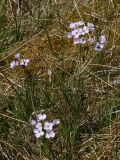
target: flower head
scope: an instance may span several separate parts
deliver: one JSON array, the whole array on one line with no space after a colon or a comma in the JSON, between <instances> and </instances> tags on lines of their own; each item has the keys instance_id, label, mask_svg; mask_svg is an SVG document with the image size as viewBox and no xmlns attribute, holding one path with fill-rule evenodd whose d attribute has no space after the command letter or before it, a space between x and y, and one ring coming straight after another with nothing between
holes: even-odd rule
<instances>
[{"instance_id":1,"label":"flower head","mask_svg":"<svg viewBox=\"0 0 120 160\"><path fill-rule=\"evenodd\" d=\"M42 130L42 123L38 122L37 122L35 126L37 128L41 130Z\"/></svg>"},{"instance_id":2,"label":"flower head","mask_svg":"<svg viewBox=\"0 0 120 160\"><path fill-rule=\"evenodd\" d=\"M45 137L49 139L49 138L53 137L51 138L55 137L55 132L54 134L53 130L47 130L46 133Z\"/></svg>"},{"instance_id":3,"label":"flower head","mask_svg":"<svg viewBox=\"0 0 120 160\"><path fill-rule=\"evenodd\" d=\"M38 123L34 120L33 120L29 123L33 126L34 126Z\"/></svg>"},{"instance_id":4,"label":"flower head","mask_svg":"<svg viewBox=\"0 0 120 160\"><path fill-rule=\"evenodd\" d=\"M25 66L27 66L28 62L29 64L29 59L23 59L20 61L20 65Z\"/></svg>"},{"instance_id":5,"label":"flower head","mask_svg":"<svg viewBox=\"0 0 120 160\"><path fill-rule=\"evenodd\" d=\"M80 43L78 38L76 38L72 41L74 41L74 44L76 44Z\"/></svg>"},{"instance_id":6,"label":"flower head","mask_svg":"<svg viewBox=\"0 0 120 160\"><path fill-rule=\"evenodd\" d=\"M34 129L33 132L35 133L35 137L38 138L44 135L44 133L41 128L37 128L39 129Z\"/></svg>"},{"instance_id":7,"label":"flower head","mask_svg":"<svg viewBox=\"0 0 120 160\"><path fill-rule=\"evenodd\" d=\"M87 22L87 25L90 31L93 32L95 31L94 24L92 23Z\"/></svg>"},{"instance_id":8,"label":"flower head","mask_svg":"<svg viewBox=\"0 0 120 160\"><path fill-rule=\"evenodd\" d=\"M75 23L71 23L69 27L72 29L76 28L77 26L77 24Z\"/></svg>"},{"instance_id":9,"label":"flower head","mask_svg":"<svg viewBox=\"0 0 120 160\"><path fill-rule=\"evenodd\" d=\"M46 114L38 114L37 117L39 121L47 119L46 118Z\"/></svg>"},{"instance_id":10,"label":"flower head","mask_svg":"<svg viewBox=\"0 0 120 160\"><path fill-rule=\"evenodd\" d=\"M81 32L82 30L78 28L74 29L72 32L72 36L73 34L74 38L79 38L79 37L82 33Z\"/></svg>"},{"instance_id":11,"label":"flower head","mask_svg":"<svg viewBox=\"0 0 120 160\"><path fill-rule=\"evenodd\" d=\"M82 28L81 35L86 35L84 34L89 33L89 31L88 27L85 26Z\"/></svg>"},{"instance_id":12,"label":"flower head","mask_svg":"<svg viewBox=\"0 0 120 160\"><path fill-rule=\"evenodd\" d=\"M102 36L99 36L99 40L101 43L105 43L106 41L106 39L104 35L100 35Z\"/></svg>"},{"instance_id":13,"label":"flower head","mask_svg":"<svg viewBox=\"0 0 120 160\"><path fill-rule=\"evenodd\" d=\"M70 32L68 32L67 36L68 38L72 38L72 33Z\"/></svg>"},{"instance_id":14,"label":"flower head","mask_svg":"<svg viewBox=\"0 0 120 160\"><path fill-rule=\"evenodd\" d=\"M74 29L79 27L85 24L84 23L83 21L78 21L80 22L75 22L70 24L69 28Z\"/></svg>"},{"instance_id":15,"label":"flower head","mask_svg":"<svg viewBox=\"0 0 120 160\"><path fill-rule=\"evenodd\" d=\"M13 67L19 66L19 61L12 61L10 64L10 68L15 68Z\"/></svg>"},{"instance_id":16,"label":"flower head","mask_svg":"<svg viewBox=\"0 0 120 160\"><path fill-rule=\"evenodd\" d=\"M104 44L99 42L96 42L94 46L94 50L102 51L104 47Z\"/></svg>"},{"instance_id":17,"label":"flower head","mask_svg":"<svg viewBox=\"0 0 120 160\"><path fill-rule=\"evenodd\" d=\"M84 24L84 22L82 21L78 21L80 22L76 22L78 27L85 25Z\"/></svg>"},{"instance_id":18,"label":"flower head","mask_svg":"<svg viewBox=\"0 0 120 160\"><path fill-rule=\"evenodd\" d=\"M52 122L45 122L44 125L44 129L47 130L52 130L53 124Z\"/></svg>"},{"instance_id":19,"label":"flower head","mask_svg":"<svg viewBox=\"0 0 120 160\"><path fill-rule=\"evenodd\" d=\"M89 38L89 41L91 44L94 43L94 38Z\"/></svg>"},{"instance_id":20,"label":"flower head","mask_svg":"<svg viewBox=\"0 0 120 160\"><path fill-rule=\"evenodd\" d=\"M75 27L74 23L71 23L69 27L69 28L73 29Z\"/></svg>"},{"instance_id":21,"label":"flower head","mask_svg":"<svg viewBox=\"0 0 120 160\"><path fill-rule=\"evenodd\" d=\"M20 58L20 53L17 53L15 56L15 58L18 58L16 59Z\"/></svg>"},{"instance_id":22,"label":"flower head","mask_svg":"<svg viewBox=\"0 0 120 160\"><path fill-rule=\"evenodd\" d=\"M53 124L58 125L56 124L60 124L60 120L58 119L54 119L53 122Z\"/></svg>"}]
</instances>

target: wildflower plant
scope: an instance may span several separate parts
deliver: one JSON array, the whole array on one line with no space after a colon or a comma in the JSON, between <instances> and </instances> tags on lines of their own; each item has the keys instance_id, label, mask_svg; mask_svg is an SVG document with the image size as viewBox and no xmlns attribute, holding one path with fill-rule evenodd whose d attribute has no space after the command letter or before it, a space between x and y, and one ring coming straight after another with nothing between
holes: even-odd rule
<instances>
[{"instance_id":1,"label":"wildflower plant","mask_svg":"<svg viewBox=\"0 0 120 160\"><path fill-rule=\"evenodd\" d=\"M39 148L40 154L40 159L42 159L42 149L41 151L42 142L47 144L44 144L49 147L48 143L45 141L48 139L53 138L55 137L55 133L53 127L56 125L60 124L60 120L58 119L53 119L53 121L48 121L46 120L47 116L46 114L40 114L42 113L36 115L36 120L30 120L30 124L34 127L33 130L33 132L36 138L39 139L40 137L40 141L39 145L40 149ZM42 139L43 135L45 139Z\"/></svg>"}]
</instances>

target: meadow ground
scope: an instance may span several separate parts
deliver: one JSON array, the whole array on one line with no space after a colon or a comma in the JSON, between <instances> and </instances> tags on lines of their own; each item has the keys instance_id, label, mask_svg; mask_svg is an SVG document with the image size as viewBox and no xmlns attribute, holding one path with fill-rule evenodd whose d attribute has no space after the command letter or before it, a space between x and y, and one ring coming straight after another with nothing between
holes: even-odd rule
<instances>
[{"instance_id":1,"label":"meadow ground","mask_svg":"<svg viewBox=\"0 0 120 160\"><path fill-rule=\"evenodd\" d=\"M65 0L23 0L1 0L0 3L0 160L120 160L120 26L120 4L119 0Z\"/></svg>"}]
</instances>

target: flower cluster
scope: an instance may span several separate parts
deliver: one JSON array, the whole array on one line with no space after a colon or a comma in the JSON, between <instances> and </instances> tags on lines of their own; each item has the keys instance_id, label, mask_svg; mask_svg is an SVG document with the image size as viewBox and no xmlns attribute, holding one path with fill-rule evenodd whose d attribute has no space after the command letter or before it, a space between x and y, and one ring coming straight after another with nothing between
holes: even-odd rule
<instances>
[{"instance_id":1,"label":"flower cluster","mask_svg":"<svg viewBox=\"0 0 120 160\"><path fill-rule=\"evenodd\" d=\"M27 66L29 62L29 59L21 59L20 61L20 53L17 53L15 56L15 60L13 60L10 64L10 68L13 68L17 66Z\"/></svg>"},{"instance_id":2,"label":"flower cluster","mask_svg":"<svg viewBox=\"0 0 120 160\"><path fill-rule=\"evenodd\" d=\"M104 44L106 41L106 40L105 36L102 35L98 37L99 39L99 41L95 43L94 48L94 50L102 51L103 47L104 49Z\"/></svg>"},{"instance_id":3,"label":"flower cluster","mask_svg":"<svg viewBox=\"0 0 120 160\"><path fill-rule=\"evenodd\" d=\"M37 120L31 120L30 124L35 127L33 130L34 133L36 138L38 138L44 135L45 133L45 137L48 139L52 137L52 138L55 137L55 134L53 130L53 126L59 124L60 124L60 123L59 119L55 119L51 122L46 121L46 122L43 123L43 122L46 118L46 114L38 114L37 116Z\"/></svg>"},{"instance_id":4,"label":"flower cluster","mask_svg":"<svg viewBox=\"0 0 120 160\"><path fill-rule=\"evenodd\" d=\"M106 40L105 36L101 35L100 37L99 35L99 41L97 42L95 42L95 39L90 37L90 34L94 32L95 32L95 28L93 23L89 23L88 21L86 26L83 21L78 21L80 22L71 23L69 27L72 31L67 33L67 37L70 38L74 37L73 38L74 45L75 44L79 44L77 43L83 44L87 43L87 41L92 44L94 44L94 49L100 51L103 49L104 45L104 44L106 41ZM86 37L89 35L89 38Z\"/></svg>"}]
</instances>

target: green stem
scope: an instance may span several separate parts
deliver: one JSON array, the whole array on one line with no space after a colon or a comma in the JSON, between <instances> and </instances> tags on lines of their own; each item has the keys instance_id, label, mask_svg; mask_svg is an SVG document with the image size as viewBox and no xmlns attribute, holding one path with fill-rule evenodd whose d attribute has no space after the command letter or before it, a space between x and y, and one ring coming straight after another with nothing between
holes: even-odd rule
<instances>
[{"instance_id":1,"label":"green stem","mask_svg":"<svg viewBox=\"0 0 120 160\"><path fill-rule=\"evenodd\" d=\"M41 140L40 143L40 160L42 160L41 149Z\"/></svg>"}]
</instances>

